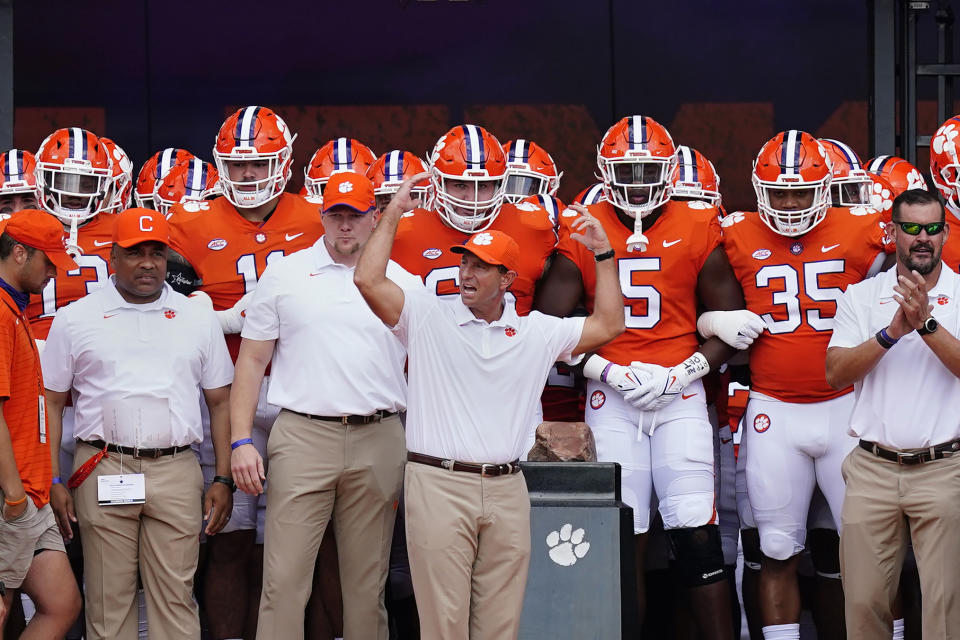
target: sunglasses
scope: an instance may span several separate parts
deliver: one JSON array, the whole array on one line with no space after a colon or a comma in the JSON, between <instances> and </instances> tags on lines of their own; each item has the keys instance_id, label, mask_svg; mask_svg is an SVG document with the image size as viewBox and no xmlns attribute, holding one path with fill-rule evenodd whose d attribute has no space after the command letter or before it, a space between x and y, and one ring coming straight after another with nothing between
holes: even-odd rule
<instances>
[{"instance_id":1,"label":"sunglasses","mask_svg":"<svg viewBox=\"0 0 960 640\"><path fill-rule=\"evenodd\" d=\"M933 236L941 233L945 226L945 222L940 222L925 224L914 222L894 222L904 233L913 236L919 235L921 229L925 230L928 235Z\"/></svg>"}]
</instances>

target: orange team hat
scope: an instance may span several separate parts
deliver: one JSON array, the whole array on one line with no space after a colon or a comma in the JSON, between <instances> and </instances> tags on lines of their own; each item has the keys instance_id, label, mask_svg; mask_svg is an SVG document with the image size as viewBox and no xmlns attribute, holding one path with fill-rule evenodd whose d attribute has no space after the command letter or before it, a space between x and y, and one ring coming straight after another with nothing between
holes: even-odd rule
<instances>
[{"instance_id":1,"label":"orange team hat","mask_svg":"<svg viewBox=\"0 0 960 640\"><path fill-rule=\"evenodd\" d=\"M27 209L16 212L7 220L3 230L15 241L43 252L52 263L59 269L66 271L78 269L76 262L66 253L66 238L63 225L59 220L52 215L44 211Z\"/></svg>"},{"instance_id":2,"label":"orange team hat","mask_svg":"<svg viewBox=\"0 0 960 640\"><path fill-rule=\"evenodd\" d=\"M501 265L512 271L517 271L520 253L519 246L512 237L500 231L488 230L473 235L464 244L451 246L450 251L457 253L463 253L470 252L488 264Z\"/></svg>"},{"instance_id":3,"label":"orange team hat","mask_svg":"<svg viewBox=\"0 0 960 640\"><path fill-rule=\"evenodd\" d=\"M323 196L323 213L327 213L332 208L336 206L347 206L359 212L364 213L370 211L375 208L375 199L373 183L366 177L354 172L340 172L332 175L327 183Z\"/></svg>"},{"instance_id":4,"label":"orange team hat","mask_svg":"<svg viewBox=\"0 0 960 640\"><path fill-rule=\"evenodd\" d=\"M114 243L124 248L128 248L143 242L156 241L169 246L169 225L164 215L155 210L143 208L131 208L122 212L117 216L113 239Z\"/></svg>"}]
</instances>

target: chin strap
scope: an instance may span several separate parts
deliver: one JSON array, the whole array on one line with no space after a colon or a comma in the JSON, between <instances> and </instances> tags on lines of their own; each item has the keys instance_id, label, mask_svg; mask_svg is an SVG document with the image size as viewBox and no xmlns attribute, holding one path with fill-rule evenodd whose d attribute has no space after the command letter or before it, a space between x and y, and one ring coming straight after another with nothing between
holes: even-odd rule
<instances>
[{"instance_id":1,"label":"chin strap","mask_svg":"<svg viewBox=\"0 0 960 640\"><path fill-rule=\"evenodd\" d=\"M82 251L79 246L78 241L78 233L79 223L77 218L72 218L71 221L65 248L67 254L75 260L82 255Z\"/></svg>"},{"instance_id":2,"label":"chin strap","mask_svg":"<svg viewBox=\"0 0 960 640\"><path fill-rule=\"evenodd\" d=\"M635 216L634 232L627 239L626 244L628 252L644 252L649 244L648 238L642 233L642 219L640 215Z\"/></svg>"}]
</instances>

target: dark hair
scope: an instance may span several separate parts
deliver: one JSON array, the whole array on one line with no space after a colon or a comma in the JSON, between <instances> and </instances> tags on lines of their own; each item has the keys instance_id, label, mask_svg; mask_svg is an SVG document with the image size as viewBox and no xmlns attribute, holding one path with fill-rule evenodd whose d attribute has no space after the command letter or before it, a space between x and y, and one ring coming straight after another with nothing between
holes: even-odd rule
<instances>
[{"instance_id":1,"label":"dark hair","mask_svg":"<svg viewBox=\"0 0 960 640\"><path fill-rule=\"evenodd\" d=\"M15 240L5 231L0 236L0 259L7 259L10 255L14 246L19 244L25 248L28 258L36 251L36 248L25 245Z\"/></svg>"},{"instance_id":2,"label":"dark hair","mask_svg":"<svg viewBox=\"0 0 960 640\"><path fill-rule=\"evenodd\" d=\"M910 189L897 196L893 203L892 212L892 219L895 223L900 221L900 210L903 205L923 205L935 203L939 206L941 215L941 222L945 222L945 211L938 197L934 193L921 189Z\"/></svg>"},{"instance_id":3,"label":"dark hair","mask_svg":"<svg viewBox=\"0 0 960 640\"><path fill-rule=\"evenodd\" d=\"M509 270L507 267L501 264L502 265L497 265L499 271L501 275L505 275Z\"/></svg>"}]
</instances>

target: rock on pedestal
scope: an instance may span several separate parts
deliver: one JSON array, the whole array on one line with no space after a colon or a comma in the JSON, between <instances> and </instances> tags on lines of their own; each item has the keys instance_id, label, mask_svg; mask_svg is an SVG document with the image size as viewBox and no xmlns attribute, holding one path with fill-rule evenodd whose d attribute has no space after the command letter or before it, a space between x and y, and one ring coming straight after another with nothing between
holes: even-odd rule
<instances>
[{"instance_id":1,"label":"rock on pedestal","mask_svg":"<svg viewBox=\"0 0 960 640\"><path fill-rule=\"evenodd\" d=\"M571 462L575 461L596 462L597 458L595 441L591 430L585 422L543 422L537 427L535 443L528 455L528 460L536 462Z\"/></svg>"}]
</instances>

